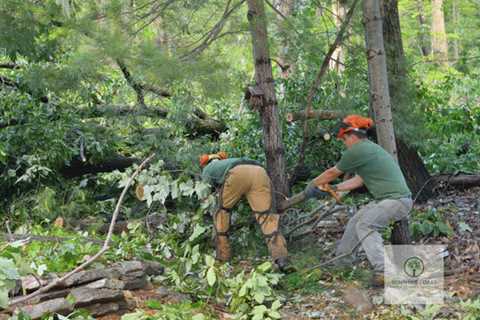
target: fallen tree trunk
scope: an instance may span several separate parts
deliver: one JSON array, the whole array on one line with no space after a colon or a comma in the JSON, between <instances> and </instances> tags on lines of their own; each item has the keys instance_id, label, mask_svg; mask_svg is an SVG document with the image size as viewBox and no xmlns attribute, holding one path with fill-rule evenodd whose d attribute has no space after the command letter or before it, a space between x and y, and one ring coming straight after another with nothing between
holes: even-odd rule
<instances>
[{"instance_id":1,"label":"fallen tree trunk","mask_svg":"<svg viewBox=\"0 0 480 320\"><path fill-rule=\"evenodd\" d=\"M97 164L93 164L85 162L78 158L71 160L69 164L61 169L60 172L64 177L69 178L79 177L86 174L91 173L111 172L115 170L123 170L129 167L135 163L140 163L141 159L130 157L125 157L118 154L116 157L106 160L101 163Z\"/></svg>"},{"instance_id":2,"label":"fallen tree trunk","mask_svg":"<svg viewBox=\"0 0 480 320\"><path fill-rule=\"evenodd\" d=\"M142 116L151 117L166 118L168 114L168 110L156 107L140 107L124 105L100 105L90 108L83 109L80 111L83 118L104 117L135 116Z\"/></svg>"},{"instance_id":3,"label":"fallen tree trunk","mask_svg":"<svg viewBox=\"0 0 480 320\"><path fill-rule=\"evenodd\" d=\"M456 188L467 188L480 186L480 174L466 174L460 173L458 174L440 174L432 177L433 184L439 186L443 186L448 187L450 186Z\"/></svg>"}]
</instances>

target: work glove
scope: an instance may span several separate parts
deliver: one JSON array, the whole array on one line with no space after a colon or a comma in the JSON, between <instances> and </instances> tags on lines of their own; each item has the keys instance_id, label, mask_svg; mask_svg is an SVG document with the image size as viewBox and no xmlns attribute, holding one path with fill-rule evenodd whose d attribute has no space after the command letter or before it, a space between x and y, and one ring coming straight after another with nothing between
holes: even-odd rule
<instances>
[{"instance_id":1,"label":"work glove","mask_svg":"<svg viewBox=\"0 0 480 320\"><path fill-rule=\"evenodd\" d=\"M304 192L306 199L315 198L319 199L322 198L329 196L329 193L325 191L321 190L314 184L313 179L307 186L304 190Z\"/></svg>"}]
</instances>

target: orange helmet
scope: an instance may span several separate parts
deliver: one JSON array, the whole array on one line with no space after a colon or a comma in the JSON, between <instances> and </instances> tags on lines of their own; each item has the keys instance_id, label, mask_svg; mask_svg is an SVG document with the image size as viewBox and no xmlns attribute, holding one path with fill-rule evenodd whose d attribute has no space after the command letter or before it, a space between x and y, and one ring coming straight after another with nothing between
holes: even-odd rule
<instances>
[{"instance_id":1,"label":"orange helmet","mask_svg":"<svg viewBox=\"0 0 480 320\"><path fill-rule=\"evenodd\" d=\"M201 167L203 167L207 165L210 161L214 159L223 160L228 158L228 156L226 152L222 151L219 152L214 154L202 154L199 158L199 163Z\"/></svg>"},{"instance_id":2,"label":"orange helmet","mask_svg":"<svg viewBox=\"0 0 480 320\"><path fill-rule=\"evenodd\" d=\"M352 131L359 132L366 134L368 130L372 128L374 124L374 122L371 118L365 117L358 115L349 115L343 119L339 126L337 133L337 138L343 138L344 134Z\"/></svg>"}]
</instances>

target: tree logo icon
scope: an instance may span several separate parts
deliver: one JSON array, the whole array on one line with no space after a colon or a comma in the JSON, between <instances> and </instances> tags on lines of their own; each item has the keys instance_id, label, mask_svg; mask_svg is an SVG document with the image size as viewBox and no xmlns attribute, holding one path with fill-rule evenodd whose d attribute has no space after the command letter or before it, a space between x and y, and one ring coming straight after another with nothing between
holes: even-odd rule
<instances>
[{"instance_id":1,"label":"tree logo icon","mask_svg":"<svg viewBox=\"0 0 480 320\"><path fill-rule=\"evenodd\" d=\"M407 275L411 277L419 277L424 271L424 264L422 260L418 256L414 256L407 259L404 264L404 270Z\"/></svg>"}]
</instances>

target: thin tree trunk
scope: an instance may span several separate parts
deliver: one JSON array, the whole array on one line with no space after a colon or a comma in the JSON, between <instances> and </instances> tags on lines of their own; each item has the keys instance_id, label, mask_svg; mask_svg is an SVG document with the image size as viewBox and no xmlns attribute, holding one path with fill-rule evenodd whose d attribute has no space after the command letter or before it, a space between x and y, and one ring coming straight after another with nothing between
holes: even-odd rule
<instances>
[{"instance_id":1,"label":"thin tree trunk","mask_svg":"<svg viewBox=\"0 0 480 320\"><path fill-rule=\"evenodd\" d=\"M341 43L335 50L332 55L329 66L331 71L333 70L340 74L344 71L345 67L344 68L345 56L345 52L344 48ZM334 18L337 30L341 28L346 15L346 9L345 5L344 0L337 0L333 2L333 10Z\"/></svg>"},{"instance_id":2,"label":"thin tree trunk","mask_svg":"<svg viewBox=\"0 0 480 320\"><path fill-rule=\"evenodd\" d=\"M417 18L419 23L419 27L418 38L421 50L423 56L429 56L430 54L430 48L428 38L428 27L426 23L425 15L425 11L424 0L416 0L417 12L418 10Z\"/></svg>"},{"instance_id":3,"label":"thin tree trunk","mask_svg":"<svg viewBox=\"0 0 480 320\"><path fill-rule=\"evenodd\" d=\"M388 83L387 69L382 28L382 22L378 0L364 0L363 5L366 36L366 40L368 67L370 76L369 82L370 98L375 118L378 143L397 160L397 152L394 133L389 90Z\"/></svg>"},{"instance_id":4,"label":"thin tree trunk","mask_svg":"<svg viewBox=\"0 0 480 320\"><path fill-rule=\"evenodd\" d=\"M407 74L405 57L402 40L400 22L398 11L398 0L381 0L383 3L382 7L384 44L387 60L388 83L391 96L392 110L401 110L409 96L404 94L407 92L406 78Z\"/></svg>"},{"instance_id":5,"label":"thin tree trunk","mask_svg":"<svg viewBox=\"0 0 480 320\"><path fill-rule=\"evenodd\" d=\"M366 39L367 55L369 71L370 98L375 117L377 132L377 137L380 145L385 149L398 161L391 109L388 82L387 65L385 55L382 22L381 18L379 0L364 0L364 17L366 33ZM410 243L408 227L408 221L404 220L395 224L391 240L397 244L400 243L406 244Z\"/></svg>"},{"instance_id":6,"label":"thin tree trunk","mask_svg":"<svg viewBox=\"0 0 480 320\"><path fill-rule=\"evenodd\" d=\"M290 18L294 11L295 4L295 0L277 0L276 6L282 15L278 19L278 25L281 36L279 55L279 61L282 66L282 70L281 74L282 78L287 78L293 72L295 68L295 64L293 60L289 56L289 45L288 34L290 31L290 27L287 20Z\"/></svg>"},{"instance_id":7,"label":"thin tree trunk","mask_svg":"<svg viewBox=\"0 0 480 320\"><path fill-rule=\"evenodd\" d=\"M458 40L459 36L458 31L459 19L459 15L458 0L452 0L452 17L454 29L454 38L452 42L453 50L453 58L455 62L458 61L459 57L459 44Z\"/></svg>"},{"instance_id":8,"label":"thin tree trunk","mask_svg":"<svg viewBox=\"0 0 480 320\"><path fill-rule=\"evenodd\" d=\"M252 35L253 51L253 55L255 67L255 76L256 84L263 93L262 100L262 104L259 109L263 130L263 140L267 163L267 169L272 180L275 202L280 203L289 193L286 175L286 169L284 155L284 148L282 140L282 131L279 120L270 56L268 44L267 26L263 0L248 0L248 18Z\"/></svg>"},{"instance_id":9,"label":"thin tree trunk","mask_svg":"<svg viewBox=\"0 0 480 320\"><path fill-rule=\"evenodd\" d=\"M432 49L434 57L437 62L442 65L448 65L448 46L446 33L445 28L445 23L443 9L443 0L432 0Z\"/></svg>"},{"instance_id":10,"label":"thin tree trunk","mask_svg":"<svg viewBox=\"0 0 480 320\"><path fill-rule=\"evenodd\" d=\"M407 76L406 61L402 42L400 21L398 11L398 0L382 0L383 18L383 31L386 55L387 59L387 66L389 90L391 94L392 112L406 112L411 102L409 93L416 88L408 86ZM425 200L432 196L431 185L426 182L430 180L430 176L423 162L416 149L409 146L401 140L397 139L398 155L399 164L402 169L408 185L414 196L422 189L419 199Z\"/></svg>"}]
</instances>

